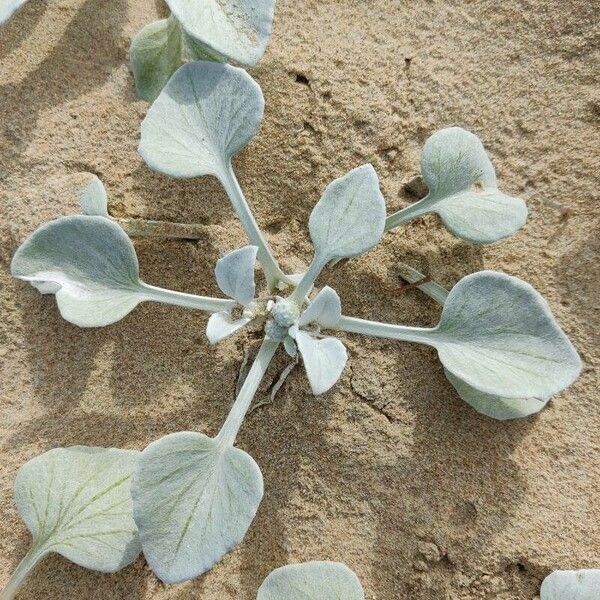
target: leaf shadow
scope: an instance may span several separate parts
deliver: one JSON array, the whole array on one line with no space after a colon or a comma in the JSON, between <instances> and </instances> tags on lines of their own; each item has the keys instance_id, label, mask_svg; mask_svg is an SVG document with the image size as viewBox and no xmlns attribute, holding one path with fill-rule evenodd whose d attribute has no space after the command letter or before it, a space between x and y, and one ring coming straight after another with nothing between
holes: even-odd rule
<instances>
[{"instance_id":1,"label":"leaf shadow","mask_svg":"<svg viewBox=\"0 0 600 600\"><path fill-rule=\"evenodd\" d=\"M0 106L11 106L10 120L12 135L8 139L11 152L6 151L7 158L12 155L13 162L27 148L40 111L49 109L76 98L81 94L103 84L109 77L113 69L121 65L126 60L127 50L125 41L121 34L121 25L126 21L126 6L124 0L115 0L110 3L86 0L68 26L58 42L36 69L17 82L8 83L0 87ZM23 32L32 27L31 20L39 18L39 10L28 6L16 17ZM0 54L4 54L11 49L10 43L16 40L10 34L5 40L3 32ZM101 56L102 60L95 60L94 56Z\"/></svg>"}]
</instances>

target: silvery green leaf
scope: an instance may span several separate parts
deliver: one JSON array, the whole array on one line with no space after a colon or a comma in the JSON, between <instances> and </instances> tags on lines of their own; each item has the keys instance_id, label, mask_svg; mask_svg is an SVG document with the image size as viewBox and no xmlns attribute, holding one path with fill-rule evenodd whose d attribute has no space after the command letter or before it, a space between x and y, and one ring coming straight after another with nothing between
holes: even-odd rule
<instances>
[{"instance_id":1,"label":"silvery green leaf","mask_svg":"<svg viewBox=\"0 0 600 600\"><path fill-rule=\"evenodd\" d=\"M19 8L20 8L29 0L3 0L0 3L0 26L4 24L9 21Z\"/></svg>"},{"instance_id":2,"label":"silvery green leaf","mask_svg":"<svg viewBox=\"0 0 600 600\"><path fill-rule=\"evenodd\" d=\"M55 292L57 304L64 319L82 327L103 326L117 321L125 316L140 302L145 299L140 288L138 262L132 243L120 227L106 218L93 216L70 216L58 219L40 227L19 247L12 260L11 271L14 276L41 287L43 292Z\"/></svg>"},{"instance_id":3,"label":"silvery green leaf","mask_svg":"<svg viewBox=\"0 0 600 600\"><path fill-rule=\"evenodd\" d=\"M259 589L256 600L365 600L364 592L361 584L355 573L344 564L332 562L310 562L306 563L285 566L274 570L265 580Z\"/></svg>"},{"instance_id":4,"label":"silvery green leaf","mask_svg":"<svg viewBox=\"0 0 600 600\"><path fill-rule=\"evenodd\" d=\"M574 382L581 369L581 361L574 347L555 321L546 302L532 286L514 277L490 271L482 271L463 278L451 290L444 305L441 319L431 339L445 368L456 377L483 393L511 398L549 398Z\"/></svg>"},{"instance_id":5,"label":"silvery green leaf","mask_svg":"<svg viewBox=\"0 0 600 600\"><path fill-rule=\"evenodd\" d=\"M300 327L306 326L310 323L315 322L324 328L335 328L341 316L341 302L337 293L330 286L325 286L317 295L307 308L301 315L298 323Z\"/></svg>"},{"instance_id":6,"label":"silvery green leaf","mask_svg":"<svg viewBox=\"0 0 600 600\"><path fill-rule=\"evenodd\" d=\"M90 182L81 190L79 199L82 214L90 216L99 216L109 218L108 207L108 199L105 187L101 181L96 175L92 175Z\"/></svg>"},{"instance_id":7,"label":"silvery green leaf","mask_svg":"<svg viewBox=\"0 0 600 600\"><path fill-rule=\"evenodd\" d=\"M254 271L258 249L256 246L245 246L245 247L232 251L217 261L215 272L217 283L222 292L242 305L246 306L254 299L256 290L255 281L255 275Z\"/></svg>"},{"instance_id":8,"label":"silvery green leaf","mask_svg":"<svg viewBox=\"0 0 600 600\"><path fill-rule=\"evenodd\" d=\"M312 211L309 222L309 228L316 255L323 261L328 262L334 259L351 257L365 252L377 244L383 234L385 221L385 201L379 189L378 177L374 169L369 163L351 171L347 174L329 184L320 200Z\"/></svg>"},{"instance_id":9,"label":"silvery green leaf","mask_svg":"<svg viewBox=\"0 0 600 600\"><path fill-rule=\"evenodd\" d=\"M184 62L182 32L176 19L171 16L169 18L153 22L146 26L137 33L132 41L129 52L130 62L134 77L138 96L149 102L153 102L158 96L173 74Z\"/></svg>"},{"instance_id":10,"label":"silvery green leaf","mask_svg":"<svg viewBox=\"0 0 600 600\"><path fill-rule=\"evenodd\" d=\"M204 175L213 175L223 180L227 179L227 170L230 159L248 143L258 130L264 110L264 100L259 86L244 70L224 64L204 61L199 61L182 66L169 81L150 109L141 127L140 155L152 169L173 177L188 178Z\"/></svg>"},{"instance_id":11,"label":"silvery green leaf","mask_svg":"<svg viewBox=\"0 0 600 600\"><path fill-rule=\"evenodd\" d=\"M146 559L157 576L166 583L176 583L196 577L207 571L229 551L242 541L255 515L263 495L263 480L258 466L248 454L199 433L181 432L169 435L149 445L143 452L132 482L134 515Z\"/></svg>"},{"instance_id":12,"label":"silvery green leaf","mask_svg":"<svg viewBox=\"0 0 600 600\"><path fill-rule=\"evenodd\" d=\"M271 33L275 0L167 0L170 9L189 35L219 54L247 66L255 65L264 53Z\"/></svg>"},{"instance_id":13,"label":"silvery green leaf","mask_svg":"<svg viewBox=\"0 0 600 600\"><path fill-rule=\"evenodd\" d=\"M526 223L528 209L522 199L509 196L498 190L495 171L479 138L473 134L459 127L452 127L436 132L426 141L421 165L423 177L429 188L428 196L403 211L405 217L397 223L431 212L439 213L446 227L455 235L473 243L490 243L512 235ZM392 215L388 220L388 229L392 226L396 215Z\"/></svg>"},{"instance_id":14,"label":"silvery green leaf","mask_svg":"<svg viewBox=\"0 0 600 600\"><path fill-rule=\"evenodd\" d=\"M293 338L292 339L289 335L284 338L283 343L284 348L286 352L291 358L296 358L298 351L297 346Z\"/></svg>"},{"instance_id":15,"label":"silvery green leaf","mask_svg":"<svg viewBox=\"0 0 600 600\"><path fill-rule=\"evenodd\" d=\"M588 569L589 570L569 571L556 571L551 574L543 581L540 594L541 600L598 600L600 597L600 570Z\"/></svg>"},{"instance_id":16,"label":"silvery green leaf","mask_svg":"<svg viewBox=\"0 0 600 600\"><path fill-rule=\"evenodd\" d=\"M209 341L211 344L215 344L230 336L249 323L253 319L247 318L233 319L230 313L223 311L211 315L208 321L206 333Z\"/></svg>"},{"instance_id":17,"label":"silvery green leaf","mask_svg":"<svg viewBox=\"0 0 600 600\"><path fill-rule=\"evenodd\" d=\"M49 553L55 552L83 567L103 572L114 572L132 563L141 551L133 516L130 489L130 478L139 458L140 452L124 450L82 447L53 449L27 462L17 473L14 491L17 508L32 536L32 546L4 590L2 597L11 598L35 565Z\"/></svg>"},{"instance_id":18,"label":"silvery green leaf","mask_svg":"<svg viewBox=\"0 0 600 600\"><path fill-rule=\"evenodd\" d=\"M341 341L333 337L318 338L309 333L298 329L295 334L295 339L299 350L302 356L307 375L313 394L318 395L325 393L339 380L348 359L346 348Z\"/></svg>"},{"instance_id":19,"label":"silvery green leaf","mask_svg":"<svg viewBox=\"0 0 600 600\"><path fill-rule=\"evenodd\" d=\"M506 420L527 417L540 411L547 405L549 398L543 400L535 398L507 398L483 393L456 377L451 373L446 370L446 376L461 397L465 401L478 412L484 415L497 420Z\"/></svg>"}]
</instances>

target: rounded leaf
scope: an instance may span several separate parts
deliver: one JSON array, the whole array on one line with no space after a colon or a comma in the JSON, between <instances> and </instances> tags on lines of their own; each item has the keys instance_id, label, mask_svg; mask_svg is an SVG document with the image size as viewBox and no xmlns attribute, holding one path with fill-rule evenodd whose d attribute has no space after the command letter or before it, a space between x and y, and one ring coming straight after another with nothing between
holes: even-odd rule
<instances>
[{"instance_id":1,"label":"rounded leaf","mask_svg":"<svg viewBox=\"0 0 600 600\"><path fill-rule=\"evenodd\" d=\"M166 0L170 9L189 35L224 57L249 66L256 64L264 53L271 34L275 0Z\"/></svg>"},{"instance_id":2,"label":"rounded leaf","mask_svg":"<svg viewBox=\"0 0 600 600\"><path fill-rule=\"evenodd\" d=\"M11 271L13 276L28 281L44 293L55 293L58 306L63 318L82 327L103 326L119 320L129 313L145 297L140 286L138 262L132 243L120 227L108 219L97 216L71 216L58 219L40 227L19 247L12 260Z\"/></svg>"},{"instance_id":3,"label":"rounded leaf","mask_svg":"<svg viewBox=\"0 0 600 600\"><path fill-rule=\"evenodd\" d=\"M257 600L365 600L364 591L356 574L344 564L333 562L309 562L300 564L284 566L273 571L265 580L258 591Z\"/></svg>"},{"instance_id":4,"label":"rounded leaf","mask_svg":"<svg viewBox=\"0 0 600 600\"><path fill-rule=\"evenodd\" d=\"M330 286L324 286L319 292L299 318L298 325L302 327L314 322L324 328L335 328L341 317L341 301L338 294Z\"/></svg>"},{"instance_id":5,"label":"rounded leaf","mask_svg":"<svg viewBox=\"0 0 600 600\"><path fill-rule=\"evenodd\" d=\"M79 198L81 210L82 214L90 216L99 216L109 218L108 207L108 199L106 190L102 182L96 175L92 175L91 182L81 190Z\"/></svg>"},{"instance_id":6,"label":"rounded leaf","mask_svg":"<svg viewBox=\"0 0 600 600\"><path fill-rule=\"evenodd\" d=\"M581 361L574 347L555 321L546 302L532 286L514 277L490 271L482 271L461 279L450 292L444 305L440 323L432 332L431 342L437 348L440 359L446 369L457 378L483 393L510 398L549 398L568 386L576 379L581 369Z\"/></svg>"},{"instance_id":7,"label":"rounded leaf","mask_svg":"<svg viewBox=\"0 0 600 600\"><path fill-rule=\"evenodd\" d=\"M534 398L507 398L494 395L486 394L469 385L446 370L445 373L447 378L456 390L461 398L465 401L478 412L484 415L497 420L507 420L527 417L540 411L547 405L549 398L541 400Z\"/></svg>"},{"instance_id":8,"label":"rounded leaf","mask_svg":"<svg viewBox=\"0 0 600 600\"><path fill-rule=\"evenodd\" d=\"M245 247L232 251L217 261L215 272L215 276L219 287L223 293L242 305L248 305L254 299L256 291L255 279L255 275L254 271L258 249L256 246L245 246Z\"/></svg>"},{"instance_id":9,"label":"rounded leaf","mask_svg":"<svg viewBox=\"0 0 600 600\"><path fill-rule=\"evenodd\" d=\"M150 109L142 124L139 151L142 157L152 169L173 177L186 178L209 175L224 179L230 158L248 144L259 128L264 108L264 100L259 86L244 70L225 64L203 61L183 65L169 81Z\"/></svg>"},{"instance_id":10,"label":"rounded leaf","mask_svg":"<svg viewBox=\"0 0 600 600\"><path fill-rule=\"evenodd\" d=\"M600 597L600 570L596 569L587 569L589 570L569 571L556 571L546 577L541 586L540 600L598 600Z\"/></svg>"},{"instance_id":11,"label":"rounded leaf","mask_svg":"<svg viewBox=\"0 0 600 600\"><path fill-rule=\"evenodd\" d=\"M20 468L15 481L15 500L17 507L33 538L32 546L38 555L55 551L82 567L103 572L114 572L133 562L141 550L133 517L130 489L131 476L140 455L138 451L83 447L53 449L31 460Z\"/></svg>"},{"instance_id":12,"label":"rounded leaf","mask_svg":"<svg viewBox=\"0 0 600 600\"><path fill-rule=\"evenodd\" d=\"M166 583L176 583L197 577L210 569L229 551L242 541L255 515L263 495L263 482L260 469L248 454L236 448L221 446L217 440L198 433L181 432L169 435L151 444L144 450L133 479L132 490L134 513L145 557L155 574Z\"/></svg>"},{"instance_id":13,"label":"rounded leaf","mask_svg":"<svg viewBox=\"0 0 600 600\"><path fill-rule=\"evenodd\" d=\"M351 257L365 252L377 244L383 234L385 223L385 201L380 191L378 177L372 165L366 164L353 170L329 184L320 200L312 211L309 221L310 235L314 245L316 255L322 263L335 259Z\"/></svg>"}]
</instances>

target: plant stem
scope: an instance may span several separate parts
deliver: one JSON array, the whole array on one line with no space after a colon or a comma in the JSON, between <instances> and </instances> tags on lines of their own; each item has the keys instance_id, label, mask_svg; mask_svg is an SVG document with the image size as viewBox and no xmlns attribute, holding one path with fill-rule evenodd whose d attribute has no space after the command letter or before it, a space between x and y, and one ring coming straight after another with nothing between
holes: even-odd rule
<instances>
[{"instance_id":1,"label":"plant stem","mask_svg":"<svg viewBox=\"0 0 600 600\"><path fill-rule=\"evenodd\" d=\"M317 256L315 256L310 264L308 269L304 274L300 282L291 295L290 300L294 301L300 306L310 291L315 281L327 263L327 260L323 261Z\"/></svg>"},{"instance_id":2,"label":"plant stem","mask_svg":"<svg viewBox=\"0 0 600 600\"><path fill-rule=\"evenodd\" d=\"M428 328L424 328L410 327L365 320L358 318L346 316L342 316L336 325L335 329L342 331L367 335L375 337L386 338L404 341L433 345L432 333L436 330Z\"/></svg>"},{"instance_id":3,"label":"plant stem","mask_svg":"<svg viewBox=\"0 0 600 600\"><path fill-rule=\"evenodd\" d=\"M400 276L409 283L413 284L424 293L443 306L447 297L449 292L447 290L437 283L432 281L426 281L420 285L419 282L427 279L425 275L417 270L402 262L398 264L400 271Z\"/></svg>"},{"instance_id":4,"label":"plant stem","mask_svg":"<svg viewBox=\"0 0 600 600\"><path fill-rule=\"evenodd\" d=\"M255 360L249 372L229 414L217 437L221 446L225 448L233 446L240 427L253 399L256 392L278 347L280 342L275 341L265 338L263 341Z\"/></svg>"},{"instance_id":5,"label":"plant stem","mask_svg":"<svg viewBox=\"0 0 600 600\"><path fill-rule=\"evenodd\" d=\"M292 285L295 285L293 281L286 276L280 268L272 253L267 241L260 229L245 198L234 172L230 161L223 169L224 175L221 181L229 197L233 207L245 231L250 243L258 247L258 259L265 274L269 290L273 290L279 281Z\"/></svg>"},{"instance_id":6,"label":"plant stem","mask_svg":"<svg viewBox=\"0 0 600 600\"><path fill-rule=\"evenodd\" d=\"M424 201L428 199L424 198L390 215L386 219L384 231L388 231L400 225L411 221L429 212L428 207L423 205Z\"/></svg>"},{"instance_id":7,"label":"plant stem","mask_svg":"<svg viewBox=\"0 0 600 600\"><path fill-rule=\"evenodd\" d=\"M232 310L236 305L236 301L229 299L222 299L200 296L166 289L149 285L144 282L139 282L149 300L151 300L163 303L201 310L212 313Z\"/></svg>"},{"instance_id":8,"label":"plant stem","mask_svg":"<svg viewBox=\"0 0 600 600\"><path fill-rule=\"evenodd\" d=\"M206 234L204 226L200 225L168 222L169 221L160 221L148 220L140 218L122 218L110 217L114 222L122 227L129 236L134 237L157 237L177 239L194 240L203 238Z\"/></svg>"},{"instance_id":9,"label":"plant stem","mask_svg":"<svg viewBox=\"0 0 600 600\"><path fill-rule=\"evenodd\" d=\"M0 594L0 600L12 600L15 596L17 592L31 572L41 559L45 558L46 552L40 552L38 548L32 547L29 550L17 567Z\"/></svg>"}]
</instances>

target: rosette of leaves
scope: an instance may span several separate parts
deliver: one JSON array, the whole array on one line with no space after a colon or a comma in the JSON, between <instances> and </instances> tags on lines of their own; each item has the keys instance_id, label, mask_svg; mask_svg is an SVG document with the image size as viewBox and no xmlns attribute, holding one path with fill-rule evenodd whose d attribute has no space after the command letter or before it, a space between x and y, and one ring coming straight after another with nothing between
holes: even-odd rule
<instances>
[{"instance_id":1,"label":"rosette of leaves","mask_svg":"<svg viewBox=\"0 0 600 600\"><path fill-rule=\"evenodd\" d=\"M186 62L197 60L210 60L220 62L234 62L244 66L254 66L264 53L271 34L275 0L165 0L172 13L168 18L151 23L142 29L133 39L130 49L130 61L135 80L138 95L149 102L153 102L173 74Z\"/></svg>"}]
</instances>

